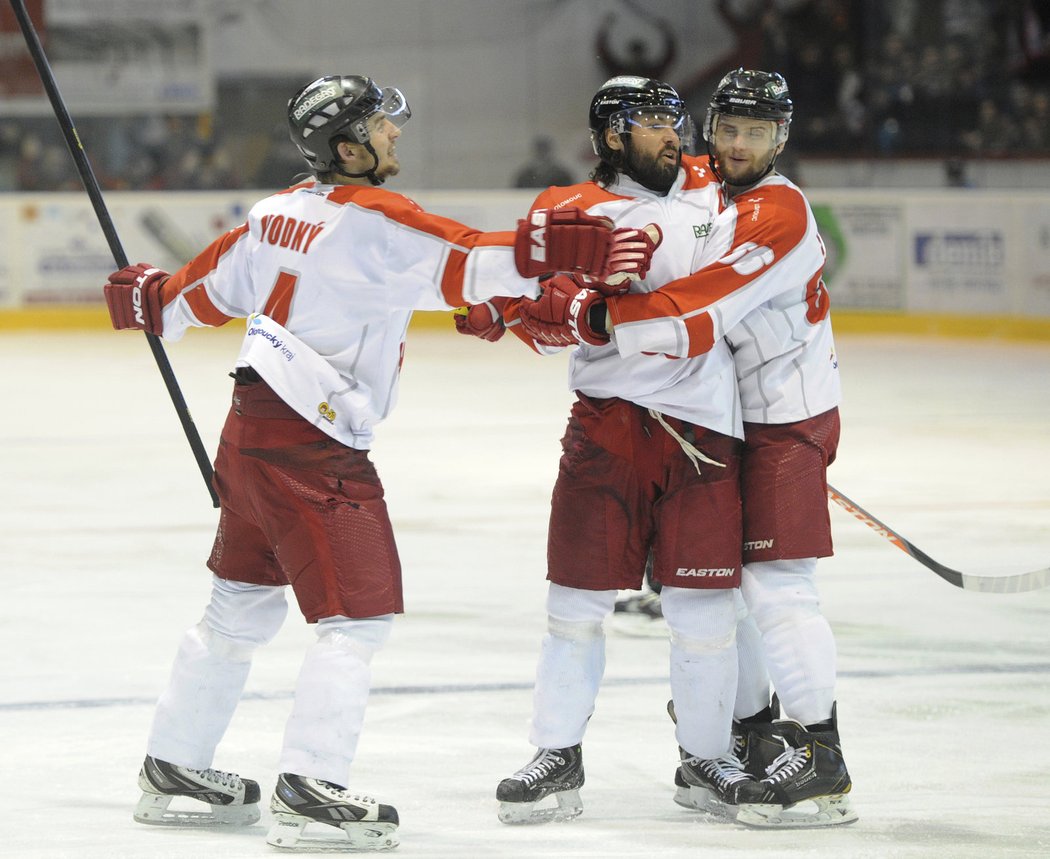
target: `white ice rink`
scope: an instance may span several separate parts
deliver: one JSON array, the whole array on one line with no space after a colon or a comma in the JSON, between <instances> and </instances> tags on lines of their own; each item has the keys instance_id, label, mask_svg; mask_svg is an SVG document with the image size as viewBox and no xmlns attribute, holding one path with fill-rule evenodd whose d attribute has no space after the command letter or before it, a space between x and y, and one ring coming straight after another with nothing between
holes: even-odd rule
<instances>
[{"instance_id":1,"label":"white ice rink","mask_svg":"<svg viewBox=\"0 0 1050 859\"><path fill-rule=\"evenodd\" d=\"M490 344L426 330L409 336L399 408L380 430L373 456L385 485L405 570L406 611L374 665L374 689L351 786L395 805L402 816L400 857L939 857L1050 857L1050 590L1008 596L956 590L836 507L832 512L837 554L819 567L823 603L839 640L839 722L860 821L853 826L817 831L755 831L712 822L672 803L676 745L664 709L668 694L666 641L609 634L607 676L585 742L584 815L571 823L513 829L496 821L495 785L530 758L526 729L535 661L544 627L544 540L548 505L568 403L563 358L541 359L510 342ZM133 823L137 776L152 708L183 630L198 621L210 588L205 566L216 517L143 336L99 333L0 333L0 444L2 569L0 700L0 855L15 857L250 857L274 854L264 843L265 825L230 831L176 831ZM831 469L831 483L943 563L973 574L1009 574L1050 564L1050 344L840 336L838 348L846 393L840 460ZM246 696L214 763L258 779L268 802L295 674L312 634L293 607L277 641L257 653ZM225 414L239 337L234 330L192 333L167 350L210 454Z\"/></svg>"}]
</instances>

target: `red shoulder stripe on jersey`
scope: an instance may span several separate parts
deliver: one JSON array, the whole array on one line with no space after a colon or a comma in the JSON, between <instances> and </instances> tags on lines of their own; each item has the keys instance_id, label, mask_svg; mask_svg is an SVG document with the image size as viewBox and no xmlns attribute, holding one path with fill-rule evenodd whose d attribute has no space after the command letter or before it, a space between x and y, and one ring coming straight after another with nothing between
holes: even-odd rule
<instances>
[{"instance_id":1,"label":"red shoulder stripe on jersey","mask_svg":"<svg viewBox=\"0 0 1050 859\"><path fill-rule=\"evenodd\" d=\"M628 199L622 195L617 195L590 181L568 186L553 186L546 189L539 194L531 206L530 211L540 208L559 209L570 207L577 207L587 211L595 205L617 199Z\"/></svg>"},{"instance_id":2,"label":"red shoulder stripe on jersey","mask_svg":"<svg viewBox=\"0 0 1050 859\"><path fill-rule=\"evenodd\" d=\"M718 181L710 167L710 160L708 156L697 157L699 156L682 155L682 166L686 172L686 178L682 189L693 189L705 187Z\"/></svg>"},{"instance_id":3,"label":"red shoulder stripe on jersey","mask_svg":"<svg viewBox=\"0 0 1050 859\"><path fill-rule=\"evenodd\" d=\"M219 311L208 297L201 281L216 269L222 257L247 233L248 227L244 224L219 237L203 251L171 276L162 289L162 302L165 306L182 293L197 319L206 325L217 326L224 324L232 318ZM183 293L187 286L194 283L198 284L188 291Z\"/></svg>"},{"instance_id":4,"label":"red shoulder stripe on jersey","mask_svg":"<svg viewBox=\"0 0 1050 859\"><path fill-rule=\"evenodd\" d=\"M737 212L732 250L724 257L695 273L670 282L650 293L631 293L610 298L608 305L613 324L687 315L706 307L744 288L757 277L767 272L770 265L783 258L802 241L807 229L807 203L798 192L786 185L770 185L735 200ZM690 335L688 355L705 353L713 344L713 325L707 313L688 319L686 325ZM701 339L694 341L692 337L694 330ZM708 318L706 324L700 317Z\"/></svg>"},{"instance_id":5,"label":"red shoulder stripe on jersey","mask_svg":"<svg viewBox=\"0 0 1050 859\"><path fill-rule=\"evenodd\" d=\"M427 212L407 197L388 190L366 186L345 185L337 187L328 198L337 203L349 203L379 212L389 219L413 229L430 234L451 245L448 261L442 274L441 289L446 302L452 306L464 305L463 284L466 266L466 254L475 247L490 246L513 247L516 233L508 231L483 232L448 218Z\"/></svg>"},{"instance_id":6,"label":"red shoulder stripe on jersey","mask_svg":"<svg viewBox=\"0 0 1050 859\"><path fill-rule=\"evenodd\" d=\"M462 292L467 259L467 254L457 249L451 249L443 271L440 286L443 298L447 304L453 307L458 307L467 303Z\"/></svg>"}]
</instances>

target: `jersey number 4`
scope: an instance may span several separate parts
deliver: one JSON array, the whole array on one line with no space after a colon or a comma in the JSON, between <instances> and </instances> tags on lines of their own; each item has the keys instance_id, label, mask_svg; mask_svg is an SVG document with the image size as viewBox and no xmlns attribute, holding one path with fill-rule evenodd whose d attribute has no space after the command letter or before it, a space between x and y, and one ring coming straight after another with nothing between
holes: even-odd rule
<instances>
[{"instance_id":1,"label":"jersey number 4","mask_svg":"<svg viewBox=\"0 0 1050 859\"><path fill-rule=\"evenodd\" d=\"M289 318L293 294L299 280L299 273L294 271L282 268L279 272L264 308L262 312L280 325L285 326Z\"/></svg>"}]
</instances>

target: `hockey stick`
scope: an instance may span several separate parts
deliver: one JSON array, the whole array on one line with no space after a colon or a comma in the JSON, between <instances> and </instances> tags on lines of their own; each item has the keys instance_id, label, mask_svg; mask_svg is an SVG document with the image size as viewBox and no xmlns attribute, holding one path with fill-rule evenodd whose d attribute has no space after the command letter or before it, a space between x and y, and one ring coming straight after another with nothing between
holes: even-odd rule
<instances>
[{"instance_id":1,"label":"hockey stick","mask_svg":"<svg viewBox=\"0 0 1050 859\"><path fill-rule=\"evenodd\" d=\"M1024 573L1002 576L989 576L960 573L935 561L909 541L866 511L833 487L828 485L828 496L847 511L906 553L952 585L967 590L991 593L1011 593L1031 591L1050 585L1050 567Z\"/></svg>"},{"instance_id":2,"label":"hockey stick","mask_svg":"<svg viewBox=\"0 0 1050 859\"><path fill-rule=\"evenodd\" d=\"M102 196L101 191L71 118L62 98L37 33L25 7L24 0L9 0L24 36L25 40L83 184L118 268L128 266L128 260ZM209 458L193 421L159 337L147 332L146 337L207 487L214 507L219 507L219 501L212 483L213 472Z\"/></svg>"}]
</instances>

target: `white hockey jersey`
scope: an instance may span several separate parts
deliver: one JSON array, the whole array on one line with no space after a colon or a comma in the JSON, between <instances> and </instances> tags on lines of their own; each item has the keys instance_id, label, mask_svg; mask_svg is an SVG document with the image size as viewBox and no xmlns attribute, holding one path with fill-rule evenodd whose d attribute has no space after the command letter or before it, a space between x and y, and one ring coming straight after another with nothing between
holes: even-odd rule
<instances>
[{"instance_id":1,"label":"white hockey jersey","mask_svg":"<svg viewBox=\"0 0 1050 859\"><path fill-rule=\"evenodd\" d=\"M169 279L162 290L164 339L178 340L189 326L218 326L238 317L250 319L238 366L251 365L299 414L350 447L368 449L374 428L395 406L406 331L413 311L450 309L499 295L538 295L537 279L521 278L514 264L514 232L484 233L424 211L405 196L378 187L308 182L259 201L251 210L246 223L219 238Z\"/></svg>"},{"instance_id":2,"label":"white hockey jersey","mask_svg":"<svg viewBox=\"0 0 1050 859\"><path fill-rule=\"evenodd\" d=\"M828 294L822 278L825 253L810 206L797 186L775 173L731 201L715 219L695 273L667 284L656 292L615 297L608 301L615 345L624 356L654 351L684 358L702 354L726 340L733 350L744 422L787 423L818 415L836 406L842 395L830 320Z\"/></svg>"},{"instance_id":3,"label":"white hockey jersey","mask_svg":"<svg viewBox=\"0 0 1050 859\"><path fill-rule=\"evenodd\" d=\"M727 343L720 338L703 352L689 355L663 348L637 349L627 355L613 343L599 347L582 345L574 349L570 359L569 388L594 397L617 397L721 433L742 439L743 431L733 359ZM610 217L618 227L641 227L656 222L664 234L645 279L631 284L631 293L640 297L689 274L701 265L709 231L720 206L720 189L705 160L685 155L676 181L667 195L660 195L622 174L617 183L606 189L590 181L571 186L549 188L538 196L532 208L578 206L593 215Z\"/></svg>"}]
</instances>

